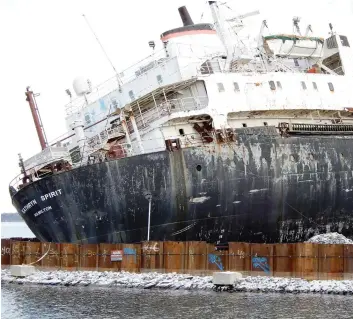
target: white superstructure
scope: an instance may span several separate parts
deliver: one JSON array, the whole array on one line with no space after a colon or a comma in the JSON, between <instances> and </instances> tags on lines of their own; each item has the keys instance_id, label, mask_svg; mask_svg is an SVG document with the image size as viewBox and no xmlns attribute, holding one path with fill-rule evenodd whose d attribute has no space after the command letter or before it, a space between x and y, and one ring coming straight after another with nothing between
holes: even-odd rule
<instances>
[{"instance_id":1,"label":"white superstructure","mask_svg":"<svg viewBox=\"0 0 353 319\"><path fill-rule=\"evenodd\" d=\"M351 109L353 105L353 58L348 37L331 32L329 39L310 34L311 27L301 36L297 19L292 20L297 32L265 35L267 21L263 21L258 43L247 43L232 31L238 27L227 28L216 1L208 1L215 24L193 24L190 18L183 20L185 26L162 33L163 50L156 52L132 67L97 87L92 88L86 78L75 78L74 87L78 96L66 106L66 123L69 134L57 143L52 143L51 152L55 154L55 147L66 148L65 158L74 166L99 161L165 150L170 150L216 142L232 137L236 128L263 126L275 126L280 133L282 123L320 124L353 124ZM38 160L42 156L36 156L24 162L25 168L33 174L49 163ZM246 33L246 26L241 23L242 34Z\"/></svg>"}]
</instances>

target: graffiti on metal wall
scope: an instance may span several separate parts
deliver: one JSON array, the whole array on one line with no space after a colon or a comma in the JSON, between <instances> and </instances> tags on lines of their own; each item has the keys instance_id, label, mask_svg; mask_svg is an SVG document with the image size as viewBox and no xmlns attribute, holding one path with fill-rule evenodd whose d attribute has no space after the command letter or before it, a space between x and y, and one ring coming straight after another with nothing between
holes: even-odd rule
<instances>
[{"instance_id":1,"label":"graffiti on metal wall","mask_svg":"<svg viewBox=\"0 0 353 319\"><path fill-rule=\"evenodd\" d=\"M221 258L218 256L213 254L209 254L208 257L208 259L211 264L215 264L219 269L223 271L224 269L223 265L222 264Z\"/></svg>"},{"instance_id":2,"label":"graffiti on metal wall","mask_svg":"<svg viewBox=\"0 0 353 319\"><path fill-rule=\"evenodd\" d=\"M270 273L270 268L269 266L267 257L260 257L254 256L256 257L252 257L252 267L255 268L263 270L266 273Z\"/></svg>"}]
</instances>

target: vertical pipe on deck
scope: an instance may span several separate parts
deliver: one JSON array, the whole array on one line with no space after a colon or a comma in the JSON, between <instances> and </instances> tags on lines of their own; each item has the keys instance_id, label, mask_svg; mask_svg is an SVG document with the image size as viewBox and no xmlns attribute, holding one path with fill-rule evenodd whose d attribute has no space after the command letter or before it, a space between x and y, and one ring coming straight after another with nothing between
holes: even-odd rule
<instances>
[{"instance_id":1,"label":"vertical pipe on deck","mask_svg":"<svg viewBox=\"0 0 353 319\"><path fill-rule=\"evenodd\" d=\"M137 126L136 121L134 115L131 115L130 118L130 120L132 124L136 137L140 150L141 153L144 153L144 150L142 142Z\"/></svg>"}]
</instances>

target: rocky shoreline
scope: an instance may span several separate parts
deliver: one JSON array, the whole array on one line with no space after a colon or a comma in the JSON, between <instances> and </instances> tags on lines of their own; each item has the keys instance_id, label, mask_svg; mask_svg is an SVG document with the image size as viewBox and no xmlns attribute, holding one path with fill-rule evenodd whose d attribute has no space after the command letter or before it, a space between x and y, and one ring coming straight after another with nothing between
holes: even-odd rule
<instances>
[{"instance_id":1,"label":"rocky shoreline","mask_svg":"<svg viewBox=\"0 0 353 319\"><path fill-rule=\"evenodd\" d=\"M29 284L59 286L98 286L149 289L196 290L216 290L212 280L212 276L195 276L183 274L169 273L140 273L118 272L76 271L39 271L27 277L23 278L12 277L8 268L1 271L1 280L2 284ZM312 293L353 295L353 280L345 280L341 281L331 280L314 280L310 281L297 278L264 277L260 276L255 277L249 276L237 280L233 286L220 288L220 290L228 290L232 292L261 292L294 293Z\"/></svg>"}]
</instances>

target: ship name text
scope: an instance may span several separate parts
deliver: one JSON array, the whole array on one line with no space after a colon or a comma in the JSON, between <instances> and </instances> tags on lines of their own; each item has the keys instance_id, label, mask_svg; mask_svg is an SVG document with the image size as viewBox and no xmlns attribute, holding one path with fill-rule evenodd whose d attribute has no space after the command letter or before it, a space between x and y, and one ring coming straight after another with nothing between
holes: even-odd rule
<instances>
[{"instance_id":1,"label":"ship name text","mask_svg":"<svg viewBox=\"0 0 353 319\"><path fill-rule=\"evenodd\" d=\"M37 204L36 200L34 199L32 200L25 205L22 209L23 210L21 210L23 214L25 214L27 210L31 208L32 207Z\"/></svg>"},{"instance_id":2,"label":"ship name text","mask_svg":"<svg viewBox=\"0 0 353 319\"><path fill-rule=\"evenodd\" d=\"M52 207L50 206L48 206L40 210L34 214L34 217L37 217L45 212L50 211L48 210L52 210Z\"/></svg>"},{"instance_id":3,"label":"ship name text","mask_svg":"<svg viewBox=\"0 0 353 319\"><path fill-rule=\"evenodd\" d=\"M57 196L62 194L61 189L58 189L58 190L51 192L41 196L41 200L43 201L47 201L46 200Z\"/></svg>"}]
</instances>

